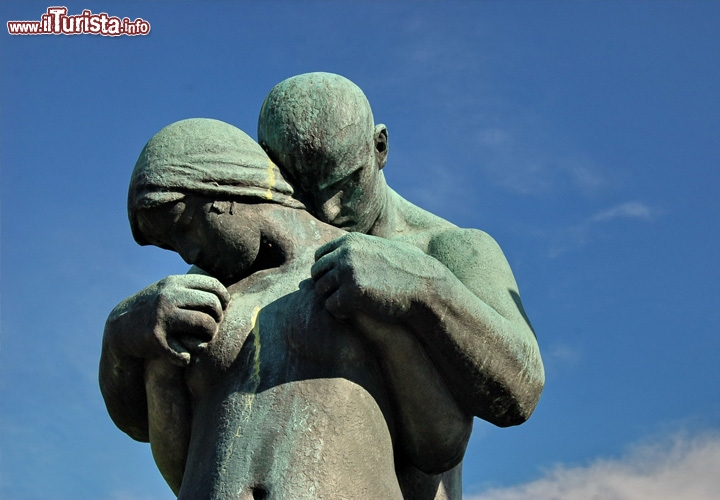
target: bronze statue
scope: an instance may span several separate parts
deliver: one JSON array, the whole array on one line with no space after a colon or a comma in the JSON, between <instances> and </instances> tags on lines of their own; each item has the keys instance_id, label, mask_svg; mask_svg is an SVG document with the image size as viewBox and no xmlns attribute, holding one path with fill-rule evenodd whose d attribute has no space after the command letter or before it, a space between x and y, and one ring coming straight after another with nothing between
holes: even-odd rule
<instances>
[{"instance_id":1,"label":"bronze statue","mask_svg":"<svg viewBox=\"0 0 720 500\"><path fill-rule=\"evenodd\" d=\"M340 76L315 72L284 81L271 92L261 110L258 135L272 162L254 141L230 125L212 120L188 120L166 127L147 144L136 165L129 197L130 220L136 240L176 251L194 267L191 274L166 278L121 303L109 317L104 338L100 380L108 409L116 424L135 439L150 441L158 466L171 487L182 498L460 498L460 467L474 415L501 426L520 424L531 415L543 387L543 369L534 335L522 309L515 281L500 248L483 232L459 228L410 204L386 186L381 170L387 159L387 130L374 124L368 102L358 88Z\"/></svg>"}]
</instances>

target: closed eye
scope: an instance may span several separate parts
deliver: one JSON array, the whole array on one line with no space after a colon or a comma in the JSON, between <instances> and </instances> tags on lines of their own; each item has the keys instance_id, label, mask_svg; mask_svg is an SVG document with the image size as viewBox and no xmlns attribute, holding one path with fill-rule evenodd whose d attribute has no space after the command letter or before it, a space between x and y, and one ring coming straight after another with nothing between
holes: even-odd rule
<instances>
[{"instance_id":1,"label":"closed eye","mask_svg":"<svg viewBox=\"0 0 720 500\"><path fill-rule=\"evenodd\" d=\"M322 191L328 191L334 193L341 191L344 191L347 186L357 186L360 180L362 171L362 167L357 169L351 174L337 181L324 189Z\"/></svg>"}]
</instances>

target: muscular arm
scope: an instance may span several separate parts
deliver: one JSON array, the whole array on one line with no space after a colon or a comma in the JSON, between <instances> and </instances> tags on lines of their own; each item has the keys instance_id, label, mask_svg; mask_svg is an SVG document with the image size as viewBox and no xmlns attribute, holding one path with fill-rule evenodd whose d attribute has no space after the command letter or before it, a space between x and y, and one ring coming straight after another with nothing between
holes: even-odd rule
<instances>
[{"instance_id":1,"label":"muscular arm","mask_svg":"<svg viewBox=\"0 0 720 500\"><path fill-rule=\"evenodd\" d=\"M229 299L226 289L216 280L208 276L182 275L165 278L120 303L110 314L105 326L99 373L100 387L109 413L116 425L134 439L151 443L156 463L173 490L177 492L182 477L191 425L191 400L184 378L184 367L189 363L192 352L214 337Z\"/></svg>"},{"instance_id":2,"label":"muscular arm","mask_svg":"<svg viewBox=\"0 0 720 500\"><path fill-rule=\"evenodd\" d=\"M428 255L405 243L357 234L344 236L320 249L313 273L319 293L327 297L326 308L338 317L349 317L360 312L381 321L405 325L413 333L459 403L467 412L500 426L516 425L525 421L533 411L543 386L544 374L536 340L522 310L516 285L508 264L496 243L486 234L476 230L448 229L430 240Z\"/></svg>"},{"instance_id":3,"label":"muscular arm","mask_svg":"<svg viewBox=\"0 0 720 500\"><path fill-rule=\"evenodd\" d=\"M461 403L473 414L499 426L517 425L528 419L537 404L544 382L544 371L535 335L522 307L517 286L508 263L498 245L489 235L477 230L453 229L440 234L431 240L427 253L439 261L449 272L439 269L437 278L427 289L428 297L417 301L407 319L414 331L438 366Z\"/></svg>"},{"instance_id":4,"label":"muscular arm","mask_svg":"<svg viewBox=\"0 0 720 500\"><path fill-rule=\"evenodd\" d=\"M133 319L133 315L141 315L140 310L148 298L142 292L123 301L110 313L105 326L99 370L99 384L108 412L116 426L135 440L149 442L148 427L148 410L144 379L145 361L141 356L132 356L127 353L134 351L132 344L131 337L127 332L132 332L137 319Z\"/></svg>"}]
</instances>

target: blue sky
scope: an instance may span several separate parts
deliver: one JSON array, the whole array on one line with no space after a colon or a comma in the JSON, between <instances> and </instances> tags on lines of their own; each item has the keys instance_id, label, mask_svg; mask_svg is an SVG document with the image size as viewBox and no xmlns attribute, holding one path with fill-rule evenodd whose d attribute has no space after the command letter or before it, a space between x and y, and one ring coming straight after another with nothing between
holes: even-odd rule
<instances>
[{"instance_id":1,"label":"blue sky","mask_svg":"<svg viewBox=\"0 0 720 500\"><path fill-rule=\"evenodd\" d=\"M714 1L655 2L338 2L65 2L71 15L90 10L150 22L149 36L0 36L0 196L1 202L0 497L9 499L85 499L136 500L173 498L151 460L149 448L118 432L106 414L97 384L97 365L104 319L118 301L166 275L183 273L188 267L173 253L134 244L124 209L131 168L146 141L163 126L186 117L209 117L228 121L255 137L257 116L264 96L279 80L308 71L332 71L352 79L367 93L377 121L388 125L391 151L385 171L389 184L405 197L459 225L484 229L498 240L513 267L527 311L537 332L547 371L547 386L534 416L520 428L499 429L477 420L464 465L464 496L481 500L601 498L715 498L720 495L720 366L719 313L720 172L720 3ZM37 20L52 3L5 1L0 8L1 20Z\"/></svg>"}]
</instances>

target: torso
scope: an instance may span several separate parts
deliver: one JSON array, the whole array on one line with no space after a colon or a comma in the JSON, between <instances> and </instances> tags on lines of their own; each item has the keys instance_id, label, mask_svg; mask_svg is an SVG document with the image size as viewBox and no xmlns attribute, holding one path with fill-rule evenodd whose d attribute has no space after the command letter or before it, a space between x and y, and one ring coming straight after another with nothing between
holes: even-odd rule
<instances>
[{"instance_id":1,"label":"torso","mask_svg":"<svg viewBox=\"0 0 720 500\"><path fill-rule=\"evenodd\" d=\"M217 338L188 373L188 385L194 393L194 421L186 471L179 497L187 499L323 499L403 499L394 469L393 448L393 426L382 378L372 356L349 327L334 320L316 298L309 276L309 263L299 263L279 276L268 275L254 286L235 292Z\"/></svg>"},{"instance_id":2,"label":"torso","mask_svg":"<svg viewBox=\"0 0 720 500\"><path fill-rule=\"evenodd\" d=\"M332 320L307 286L312 257L273 285L260 291L236 290L218 335L226 341L211 344L207 357L189 371L188 384L196 394L192 439L180 499L354 499L461 500L461 464L441 475L430 475L393 459L394 430L383 383L373 359L348 327ZM414 205L392 192L391 197L398 206L403 222L386 238L407 243L427 253L433 237L458 227Z\"/></svg>"}]
</instances>

